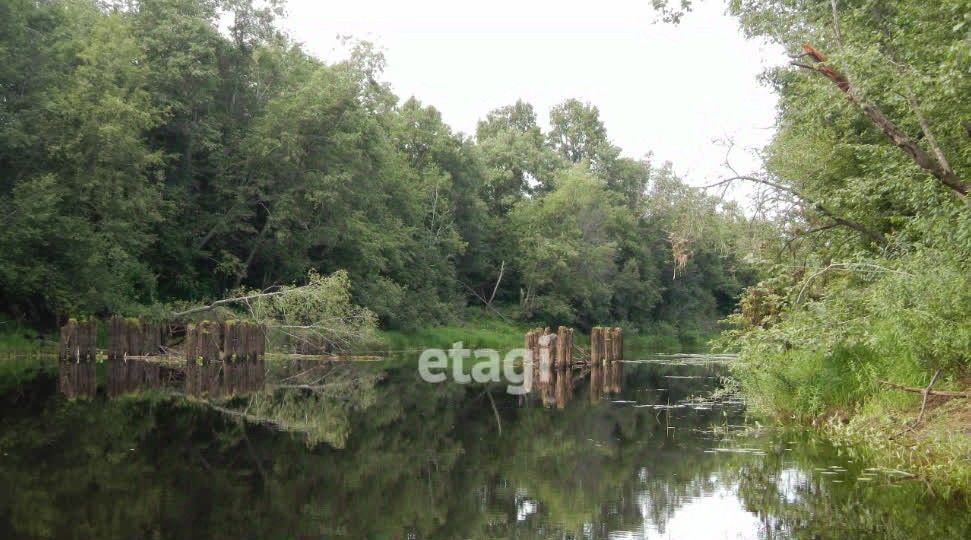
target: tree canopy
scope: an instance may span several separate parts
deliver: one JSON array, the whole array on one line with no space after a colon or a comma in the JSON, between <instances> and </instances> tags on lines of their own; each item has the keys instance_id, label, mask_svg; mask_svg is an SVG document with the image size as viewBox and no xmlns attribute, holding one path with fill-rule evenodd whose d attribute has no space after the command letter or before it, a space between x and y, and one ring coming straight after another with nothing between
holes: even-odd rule
<instances>
[{"instance_id":1,"label":"tree canopy","mask_svg":"<svg viewBox=\"0 0 971 540\"><path fill-rule=\"evenodd\" d=\"M672 234L681 208L693 207L725 229L744 236L743 216L683 184L665 167L623 156L611 140L595 106L572 98L552 108L546 133L533 106L520 101L487 114L473 135L453 132L435 108L416 99L400 100L381 77L385 59L371 44L358 43L346 60L327 65L276 28L281 4L238 0L131 0L122 2L9 0L0 7L0 203L4 232L0 236L0 298L8 315L47 325L69 313L106 314L163 302L212 300L243 290L300 283L311 271L324 276L345 270L352 286L353 301L373 311L387 327L407 327L449 320L469 304L488 303L514 317L587 325L614 319L637 329L665 322L709 330L751 276L732 250Z\"/></svg>"}]
</instances>

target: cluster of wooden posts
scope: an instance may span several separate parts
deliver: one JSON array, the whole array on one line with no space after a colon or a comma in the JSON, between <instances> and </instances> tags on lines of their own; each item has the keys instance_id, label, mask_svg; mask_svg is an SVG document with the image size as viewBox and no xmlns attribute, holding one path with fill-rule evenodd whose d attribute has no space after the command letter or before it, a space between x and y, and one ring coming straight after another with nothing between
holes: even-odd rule
<instances>
[{"instance_id":1,"label":"cluster of wooden posts","mask_svg":"<svg viewBox=\"0 0 971 540\"><path fill-rule=\"evenodd\" d=\"M265 353L265 329L260 325L243 321L229 320L224 322L206 321L189 325L186 332L185 357L190 363L194 362L227 361L238 360L242 361L260 359Z\"/></svg>"},{"instance_id":2,"label":"cluster of wooden posts","mask_svg":"<svg viewBox=\"0 0 971 540\"><path fill-rule=\"evenodd\" d=\"M574 329L560 326L554 334L549 327L534 329L526 333L524 344L530 358L553 367L568 367L574 365L573 354L575 349L574 338ZM589 363L593 365L599 365L623 358L623 332L621 328L615 327L597 327L593 328L591 332L591 345L589 357Z\"/></svg>"},{"instance_id":3,"label":"cluster of wooden posts","mask_svg":"<svg viewBox=\"0 0 971 540\"><path fill-rule=\"evenodd\" d=\"M225 321L205 321L187 326L184 352L185 360L195 362L246 360L260 359L265 353L265 329L260 325L244 321L229 320ZM106 321L107 335L107 346L106 355L109 360L122 360L133 357L149 357L163 354L163 325L137 318L128 318L113 316ZM81 320L70 319L60 330L59 356L62 361L96 361L98 352L97 345L98 321L94 319Z\"/></svg>"},{"instance_id":4,"label":"cluster of wooden posts","mask_svg":"<svg viewBox=\"0 0 971 540\"><path fill-rule=\"evenodd\" d=\"M572 328L560 326L554 334L549 327L530 330L525 336L524 346L531 358L552 367L567 367L573 365L574 332Z\"/></svg>"},{"instance_id":5,"label":"cluster of wooden posts","mask_svg":"<svg viewBox=\"0 0 971 540\"><path fill-rule=\"evenodd\" d=\"M598 326L591 329L591 337L590 358L591 364L600 364L622 359L623 355L623 330L618 327L602 327Z\"/></svg>"},{"instance_id":6,"label":"cluster of wooden posts","mask_svg":"<svg viewBox=\"0 0 971 540\"><path fill-rule=\"evenodd\" d=\"M161 354L162 346L162 328L160 324L143 320L138 318L127 318L113 315L107 322L107 334L108 340L107 357L112 360L125 358L129 356L145 356Z\"/></svg>"},{"instance_id":7,"label":"cluster of wooden posts","mask_svg":"<svg viewBox=\"0 0 971 540\"><path fill-rule=\"evenodd\" d=\"M61 360L72 360L77 362L97 360L97 321L92 319L80 321L72 318L60 329L59 356Z\"/></svg>"},{"instance_id":8,"label":"cluster of wooden posts","mask_svg":"<svg viewBox=\"0 0 971 540\"><path fill-rule=\"evenodd\" d=\"M184 374L187 394L219 396L255 390L262 387L265 371L261 360L265 353L265 329L260 325L244 321L228 320L219 322L206 321L186 326L184 349ZM174 367L163 345L163 325L141 319L113 316L106 321L107 334L106 367L107 393L113 396L136 390L161 387L164 378L182 377L182 373L173 374ZM95 367L98 351L97 347L98 321L93 319L82 320L70 319L60 330L59 356L62 364L59 374L59 386L64 394L70 397L94 396L97 391ZM164 367L157 360L169 360Z\"/></svg>"}]
</instances>

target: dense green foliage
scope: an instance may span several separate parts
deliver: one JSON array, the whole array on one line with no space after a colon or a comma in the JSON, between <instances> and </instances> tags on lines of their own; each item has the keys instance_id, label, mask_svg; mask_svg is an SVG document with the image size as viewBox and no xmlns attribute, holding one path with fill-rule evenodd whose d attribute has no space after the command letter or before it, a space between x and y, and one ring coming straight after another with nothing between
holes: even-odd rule
<instances>
[{"instance_id":1,"label":"dense green foliage","mask_svg":"<svg viewBox=\"0 0 971 540\"><path fill-rule=\"evenodd\" d=\"M887 417L886 412L919 403L919 396L882 388L880 379L924 387L940 369L937 387L963 387L971 360L971 214L966 192L971 178L971 35L971 5L967 1L919 2L737 0L728 3L747 34L783 45L794 59L792 64L769 71L765 77L780 95L778 133L766 151L765 170L745 178L772 191L779 228L786 241L783 251L763 256L767 278L744 293L729 342L743 351L740 377L754 403L777 415L805 419L867 411L861 418ZM905 419L890 419L896 431Z\"/></svg>"},{"instance_id":2,"label":"dense green foliage","mask_svg":"<svg viewBox=\"0 0 971 540\"><path fill-rule=\"evenodd\" d=\"M310 270L325 276L345 269L353 285L353 300L374 312L387 327L408 328L452 320L464 305L490 301L518 319L586 325L612 320L645 331L658 324L676 325L688 333L711 330L713 321L730 311L741 288L753 276L733 255L749 225L739 212L684 186L668 169L625 157L609 140L596 106L569 99L550 111L550 132L544 133L531 106L521 102L488 113L473 136L452 132L434 108L413 99L401 102L381 79L384 58L367 43L358 44L346 60L329 66L309 55L274 26L280 6L246 0L134 0L113 2L4 0L0 6L0 237L0 301L9 316L49 326L63 314L124 312L150 304L222 298L236 290L302 282ZM688 243L676 214L689 207L722 224L730 237ZM687 256L675 277L674 244Z\"/></svg>"}]
</instances>

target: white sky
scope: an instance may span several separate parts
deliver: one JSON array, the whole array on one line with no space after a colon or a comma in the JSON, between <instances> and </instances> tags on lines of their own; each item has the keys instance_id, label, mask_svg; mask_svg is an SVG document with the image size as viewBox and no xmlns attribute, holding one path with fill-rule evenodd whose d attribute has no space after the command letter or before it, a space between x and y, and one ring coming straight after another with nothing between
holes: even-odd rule
<instances>
[{"instance_id":1,"label":"white sky","mask_svg":"<svg viewBox=\"0 0 971 540\"><path fill-rule=\"evenodd\" d=\"M329 62L343 58L340 35L371 41L383 49L387 60L385 77L402 100L413 95L440 111L445 121L458 131L473 134L477 121L493 109L523 99L533 104L545 130L550 107L572 96L597 105L612 141L635 159L653 151L657 163L670 159L691 184L699 185L723 176L724 146L714 141L730 137L737 143L731 159L738 170L756 168L757 161L745 151L768 143L775 117L775 96L756 79L765 67L783 62L782 51L743 39L734 19L724 14L724 1L704 1L677 26L657 22L649 0L496 0L466 3L460 0L360 0L350 1L290 0L284 28L311 53Z\"/></svg>"}]
</instances>

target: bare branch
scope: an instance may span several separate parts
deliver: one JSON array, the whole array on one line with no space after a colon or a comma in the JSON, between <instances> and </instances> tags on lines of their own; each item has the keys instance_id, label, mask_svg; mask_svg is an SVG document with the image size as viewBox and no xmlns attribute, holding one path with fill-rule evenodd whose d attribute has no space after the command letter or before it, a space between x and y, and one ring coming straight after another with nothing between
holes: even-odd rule
<instances>
[{"instance_id":1,"label":"bare branch","mask_svg":"<svg viewBox=\"0 0 971 540\"><path fill-rule=\"evenodd\" d=\"M465 283L460 281L460 283L493 312L501 318L504 322L509 322L507 318L500 312L493 307L490 302L483 297L471 287Z\"/></svg>"},{"instance_id":2,"label":"bare branch","mask_svg":"<svg viewBox=\"0 0 971 540\"><path fill-rule=\"evenodd\" d=\"M220 306L247 303L250 301L260 299L281 295L291 291L281 291L267 292L240 297L222 299L208 304L172 314L173 319L183 317L197 313L208 311Z\"/></svg>"},{"instance_id":3,"label":"bare branch","mask_svg":"<svg viewBox=\"0 0 971 540\"><path fill-rule=\"evenodd\" d=\"M496 295L497 291L502 279L504 271L504 259L501 263L499 274L496 283L488 301L488 304L491 305Z\"/></svg>"},{"instance_id":4,"label":"bare branch","mask_svg":"<svg viewBox=\"0 0 971 540\"><path fill-rule=\"evenodd\" d=\"M837 44L841 47L843 46L843 42L841 32L838 15L837 0L831 0L832 17L833 19L834 32Z\"/></svg>"},{"instance_id":5,"label":"bare branch","mask_svg":"<svg viewBox=\"0 0 971 540\"><path fill-rule=\"evenodd\" d=\"M919 103L913 90L910 84L906 85L908 93L907 97L909 103L917 118L922 131L925 135L925 139L930 147L942 169L953 174L953 170L950 165L930 128L928 121L922 112Z\"/></svg>"},{"instance_id":6,"label":"bare branch","mask_svg":"<svg viewBox=\"0 0 971 540\"><path fill-rule=\"evenodd\" d=\"M908 392L922 394L926 393L929 395L953 398L971 398L971 392L945 391L931 390L926 387L922 388L918 387L911 387L883 380L878 380L877 382L885 386Z\"/></svg>"},{"instance_id":7,"label":"bare branch","mask_svg":"<svg viewBox=\"0 0 971 540\"><path fill-rule=\"evenodd\" d=\"M752 175L736 175L701 188L707 189L740 180L752 182L768 186L780 191L790 193L822 214L828 217L838 224L852 229L860 233L874 242L878 245L882 246L887 244L887 239L883 234L867 227L859 222L840 216L821 203L814 200L795 188Z\"/></svg>"}]
</instances>

